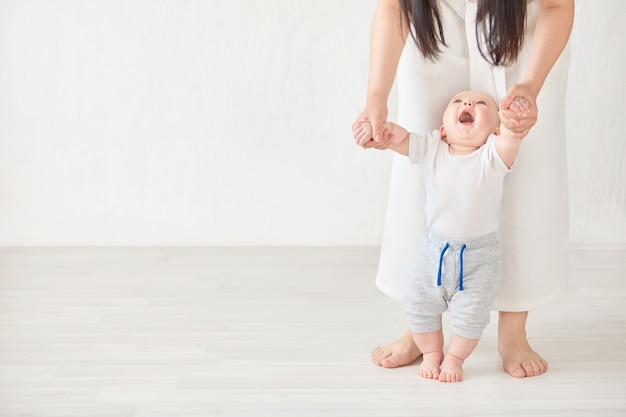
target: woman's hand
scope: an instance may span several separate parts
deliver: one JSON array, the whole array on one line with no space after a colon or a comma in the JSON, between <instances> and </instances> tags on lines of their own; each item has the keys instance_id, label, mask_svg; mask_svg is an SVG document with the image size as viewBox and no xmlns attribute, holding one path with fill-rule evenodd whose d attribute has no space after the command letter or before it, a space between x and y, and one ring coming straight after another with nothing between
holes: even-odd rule
<instances>
[{"instance_id":1,"label":"woman's hand","mask_svg":"<svg viewBox=\"0 0 626 417\"><path fill-rule=\"evenodd\" d=\"M384 104L378 104L376 105L367 103L366 107L353 124L352 127L353 137L358 145L366 148L387 149L391 143L390 130L385 128L385 124L388 114L388 107ZM373 138L366 138L366 136L357 137L357 131L360 122L369 122L371 125Z\"/></svg>"},{"instance_id":2,"label":"woman's hand","mask_svg":"<svg viewBox=\"0 0 626 417\"><path fill-rule=\"evenodd\" d=\"M524 84L516 84L509 89L506 95L501 101L499 105L499 114L502 125L513 133L518 137L524 137L537 122L538 111L536 103L536 95L529 87Z\"/></svg>"},{"instance_id":3,"label":"woman's hand","mask_svg":"<svg viewBox=\"0 0 626 417\"><path fill-rule=\"evenodd\" d=\"M356 144L366 149L373 148L384 150L390 148L393 143L393 140L396 139L393 133L393 124L389 122L384 122L383 129L388 138L389 139L382 142L374 142L371 122L364 121L361 122L356 122L353 126L353 135Z\"/></svg>"}]
</instances>

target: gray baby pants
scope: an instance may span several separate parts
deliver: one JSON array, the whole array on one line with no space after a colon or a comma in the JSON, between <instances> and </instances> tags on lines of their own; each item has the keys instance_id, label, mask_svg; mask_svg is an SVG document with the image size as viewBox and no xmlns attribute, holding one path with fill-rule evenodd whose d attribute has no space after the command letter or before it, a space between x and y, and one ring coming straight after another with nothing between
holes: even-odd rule
<instances>
[{"instance_id":1,"label":"gray baby pants","mask_svg":"<svg viewBox=\"0 0 626 417\"><path fill-rule=\"evenodd\" d=\"M404 302L404 308L408 318L411 331L415 333L425 333L441 329L441 316L449 307L452 315L451 319L452 333L470 339L479 339L490 320L490 311L501 283L502 275L501 249L495 233L469 240L459 240L447 239L431 232L422 238L419 248L411 266Z\"/></svg>"}]
</instances>

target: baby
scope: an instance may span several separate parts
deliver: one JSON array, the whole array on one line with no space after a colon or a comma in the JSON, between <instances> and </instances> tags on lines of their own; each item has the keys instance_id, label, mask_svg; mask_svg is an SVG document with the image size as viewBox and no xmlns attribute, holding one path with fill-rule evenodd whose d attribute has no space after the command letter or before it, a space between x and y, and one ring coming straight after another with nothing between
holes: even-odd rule
<instances>
[{"instance_id":1,"label":"baby","mask_svg":"<svg viewBox=\"0 0 626 417\"><path fill-rule=\"evenodd\" d=\"M428 233L422 239L412 264L404 301L404 307L415 343L423 354L423 360L419 368L419 376L444 382L457 382L463 379L463 363L477 345L484 329L489 322L491 307L500 285L502 274L500 246L496 237L498 212L501 202L504 177L513 168L524 135L515 134L500 124L497 104L490 96L476 91L463 91L453 96L444 112L442 124L438 130L422 135L412 133L393 123L385 122L390 138L389 149L407 156L423 170L426 188L425 216ZM367 121L355 123L353 134L356 144L365 147L380 147L380 143L373 141L371 125ZM452 336L445 357L441 316L449 308L451 312ZM529 104L524 98L517 98L511 106L520 113L528 111Z\"/></svg>"}]
</instances>

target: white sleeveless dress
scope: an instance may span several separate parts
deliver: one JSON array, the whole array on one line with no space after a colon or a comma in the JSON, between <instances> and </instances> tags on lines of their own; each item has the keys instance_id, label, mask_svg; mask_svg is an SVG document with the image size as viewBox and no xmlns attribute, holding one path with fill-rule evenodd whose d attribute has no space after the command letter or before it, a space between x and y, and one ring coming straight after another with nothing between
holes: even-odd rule
<instances>
[{"instance_id":1,"label":"white sleeveless dress","mask_svg":"<svg viewBox=\"0 0 626 417\"><path fill-rule=\"evenodd\" d=\"M567 174L565 138L565 99L569 54L566 48L548 76L538 98L538 121L524 140L513 172L506 177L499 231L503 252L503 283L493 308L502 311L527 311L552 299L563 292L567 286L568 211ZM515 64L506 68L492 68L481 56L476 45L475 30L476 3L471 0L441 0L440 5L447 47L435 63L423 59L409 36L402 54L397 74L398 102L398 124L413 132L428 132L440 126L443 112L450 97L460 90L479 90L491 94L498 102L510 87L520 80L528 59L539 8L539 0L529 1L525 47ZM376 283L380 290L394 299L402 300L410 263L420 238L425 232L423 179L418 166L409 164L408 157L394 154L386 218Z\"/></svg>"}]
</instances>

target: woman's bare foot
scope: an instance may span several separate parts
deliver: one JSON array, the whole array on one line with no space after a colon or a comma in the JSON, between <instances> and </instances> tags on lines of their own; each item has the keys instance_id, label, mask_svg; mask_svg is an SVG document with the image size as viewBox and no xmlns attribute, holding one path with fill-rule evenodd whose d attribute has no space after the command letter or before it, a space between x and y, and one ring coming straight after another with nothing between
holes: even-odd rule
<instances>
[{"instance_id":1,"label":"woman's bare foot","mask_svg":"<svg viewBox=\"0 0 626 417\"><path fill-rule=\"evenodd\" d=\"M525 325L528 312L499 312L498 335L498 351L502 358L503 369L512 376L518 378L528 377L540 375L546 372L548 368L547 362L537 353L530 346L526 337Z\"/></svg>"},{"instance_id":2,"label":"woman's bare foot","mask_svg":"<svg viewBox=\"0 0 626 417\"><path fill-rule=\"evenodd\" d=\"M391 343L375 348L372 352L371 357L374 364L388 368L395 368L411 364L417 360L421 354L414 341L411 332L407 331L401 338Z\"/></svg>"},{"instance_id":3,"label":"woman's bare foot","mask_svg":"<svg viewBox=\"0 0 626 417\"><path fill-rule=\"evenodd\" d=\"M438 378L440 382L459 382L463 380L463 371L462 366L464 361L448 353L443 361L441 368L441 372Z\"/></svg>"},{"instance_id":4,"label":"woman's bare foot","mask_svg":"<svg viewBox=\"0 0 626 417\"><path fill-rule=\"evenodd\" d=\"M419 367L419 375L424 378L429 379L435 379L435 380L440 378L440 369L442 362L444 358L443 351L434 352L423 354L423 360Z\"/></svg>"}]
</instances>

